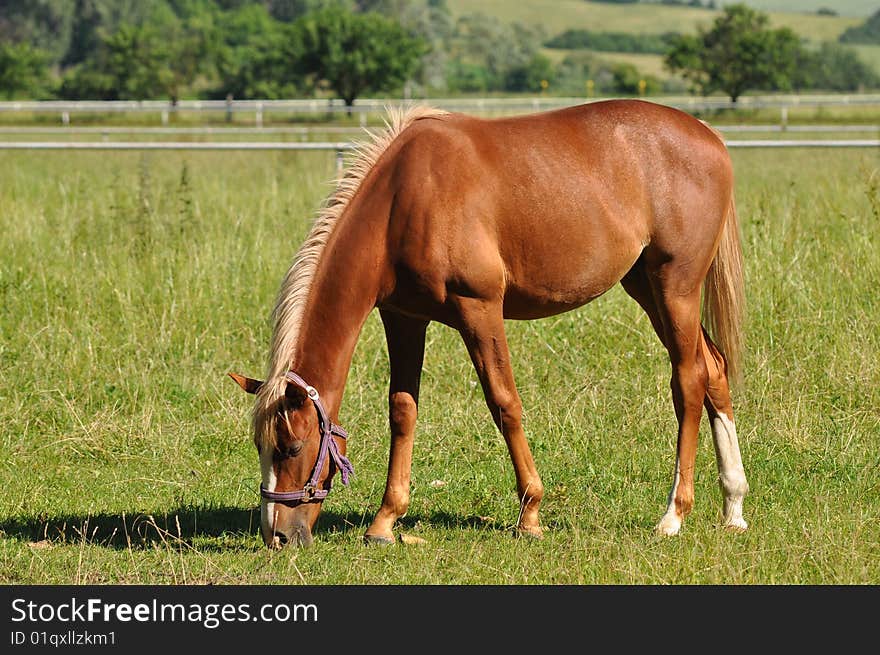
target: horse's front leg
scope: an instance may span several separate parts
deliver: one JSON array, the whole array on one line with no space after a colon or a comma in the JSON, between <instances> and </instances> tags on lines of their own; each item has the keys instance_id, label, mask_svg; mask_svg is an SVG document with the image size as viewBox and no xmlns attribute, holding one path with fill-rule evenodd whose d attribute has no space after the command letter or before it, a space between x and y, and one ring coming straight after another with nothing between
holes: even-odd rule
<instances>
[{"instance_id":1,"label":"horse's front leg","mask_svg":"<svg viewBox=\"0 0 880 655\"><path fill-rule=\"evenodd\" d=\"M379 310L384 325L390 360L389 420L391 436L389 461L386 485L381 506L364 537L365 543L393 544L395 540L392 527L398 519L405 515L409 505L412 455L419 392L420 378L423 361L426 330L428 322L410 318L385 310Z\"/></svg>"},{"instance_id":2,"label":"horse's front leg","mask_svg":"<svg viewBox=\"0 0 880 655\"><path fill-rule=\"evenodd\" d=\"M515 471L520 512L517 528L518 533L541 538L543 535L539 520L539 507L544 491L522 425L522 405L515 384L505 330L501 303L472 298L462 298L457 302L461 320L459 328L480 380L486 401L495 423L504 437Z\"/></svg>"}]
</instances>

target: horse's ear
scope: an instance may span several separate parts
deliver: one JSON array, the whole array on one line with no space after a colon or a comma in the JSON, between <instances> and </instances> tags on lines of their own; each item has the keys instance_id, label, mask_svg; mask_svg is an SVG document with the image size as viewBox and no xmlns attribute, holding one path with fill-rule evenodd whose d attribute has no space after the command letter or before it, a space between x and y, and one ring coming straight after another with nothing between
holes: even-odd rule
<instances>
[{"instance_id":1,"label":"horse's ear","mask_svg":"<svg viewBox=\"0 0 880 655\"><path fill-rule=\"evenodd\" d=\"M246 377L229 371L228 375L245 391L250 394L255 394L259 390L263 383L262 381Z\"/></svg>"}]
</instances>

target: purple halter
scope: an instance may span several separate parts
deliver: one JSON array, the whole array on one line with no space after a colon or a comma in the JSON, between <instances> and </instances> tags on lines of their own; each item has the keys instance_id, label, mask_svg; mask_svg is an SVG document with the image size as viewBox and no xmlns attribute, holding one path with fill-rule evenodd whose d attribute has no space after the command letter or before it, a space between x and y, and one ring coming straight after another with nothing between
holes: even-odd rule
<instances>
[{"instance_id":1,"label":"purple halter","mask_svg":"<svg viewBox=\"0 0 880 655\"><path fill-rule=\"evenodd\" d=\"M334 435L343 439L347 439L347 433L341 426L335 425L331 422L322 404L317 390L293 371L288 371L285 376L288 381L303 387L315 406L317 412L321 437L319 454L311 476L302 490L286 492L269 491L260 484L260 493L262 497L274 502L293 502L297 501L305 503L326 498L330 490L330 483L325 490L317 488L318 480L328 456L328 452L341 474L343 484L347 485L353 469L351 462L340 453Z\"/></svg>"}]
</instances>

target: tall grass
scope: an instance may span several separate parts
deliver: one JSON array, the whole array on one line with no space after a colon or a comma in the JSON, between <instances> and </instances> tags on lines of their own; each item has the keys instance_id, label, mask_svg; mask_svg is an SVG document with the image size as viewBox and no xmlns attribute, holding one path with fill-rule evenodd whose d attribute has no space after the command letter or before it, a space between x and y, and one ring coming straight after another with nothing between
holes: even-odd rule
<instances>
[{"instance_id":1,"label":"tall grass","mask_svg":"<svg viewBox=\"0 0 880 655\"><path fill-rule=\"evenodd\" d=\"M381 498L387 462L387 359L380 321L372 315L359 341L340 418L349 431L356 474L349 489L338 485L326 503L313 549L268 554L258 538L258 464L247 427L251 400L224 376L230 370L262 375L269 339L268 316L278 285L333 175L332 154L273 154L3 153L0 181L0 478L0 580L9 583L308 583L312 584L801 583L876 583L880 578L880 376L878 372L880 297L880 163L874 150L735 151L739 208L743 226L749 308L745 383L734 398L750 493L745 505L751 531L737 536L718 529L720 498L708 425L703 425L696 482L697 506L679 538L656 539L651 529L663 510L672 472L675 432L665 353L638 307L618 287L581 310L541 321L509 323L509 336L532 449L547 489L542 516L548 536L539 543L510 537L517 513L512 466L487 412L465 349L451 329L430 326L413 469L413 503L399 530L425 538L424 545L365 548L360 539Z\"/></svg>"}]
</instances>

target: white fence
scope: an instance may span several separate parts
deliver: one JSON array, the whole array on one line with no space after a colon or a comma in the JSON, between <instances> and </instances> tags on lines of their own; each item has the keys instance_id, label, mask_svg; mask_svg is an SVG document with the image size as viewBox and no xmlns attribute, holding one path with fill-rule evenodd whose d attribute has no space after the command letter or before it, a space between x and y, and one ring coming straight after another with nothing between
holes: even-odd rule
<instances>
[{"instance_id":1,"label":"white fence","mask_svg":"<svg viewBox=\"0 0 880 655\"><path fill-rule=\"evenodd\" d=\"M316 135L345 134L354 134L365 135L364 128L333 125L323 126L224 127L176 127L110 126L96 127L67 125L63 127L30 126L0 127L0 138L4 135L21 136L44 135L85 136L96 135L106 140L119 135L140 136L207 136L224 138L228 136L296 136L305 141ZM713 127L725 133L779 133L783 132L798 133L880 133L880 124L848 125L823 124L819 125L783 125L779 124L749 125L723 125L713 124Z\"/></svg>"},{"instance_id":2,"label":"white fence","mask_svg":"<svg viewBox=\"0 0 880 655\"><path fill-rule=\"evenodd\" d=\"M335 151L337 156L337 164L341 167L344 152L356 146L350 142L290 142L268 141L257 142L227 141L199 142L177 141L0 141L0 150L170 150L227 151L231 150L260 151L282 150L291 151ZM792 139L784 140L748 139L746 140L726 140L726 145L731 148L876 148L880 147L880 139Z\"/></svg>"},{"instance_id":3,"label":"white fence","mask_svg":"<svg viewBox=\"0 0 880 655\"><path fill-rule=\"evenodd\" d=\"M168 123L171 114L190 112L222 114L231 120L235 114L253 114L256 126L262 126L265 113L307 114L346 113L359 115L364 122L368 114L384 114L387 107L416 102L424 102L432 106L449 110L483 114L534 111L571 106L602 99L598 98L536 96L530 97L480 98L384 99L359 99L349 108L342 101L333 99L241 100L184 100L173 104L166 101L14 101L0 102L0 113L20 112L58 115L64 124L69 123L72 114L145 113L160 114L163 124ZM677 107L689 111L703 111L711 109L741 109L778 108L785 124L788 110L794 107L817 107L847 105L880 105L880 94L812 95L776 95L744 96L735 104L721 97L669 96L647 97L650 101Z\"/></svg>"}]
</instances>

